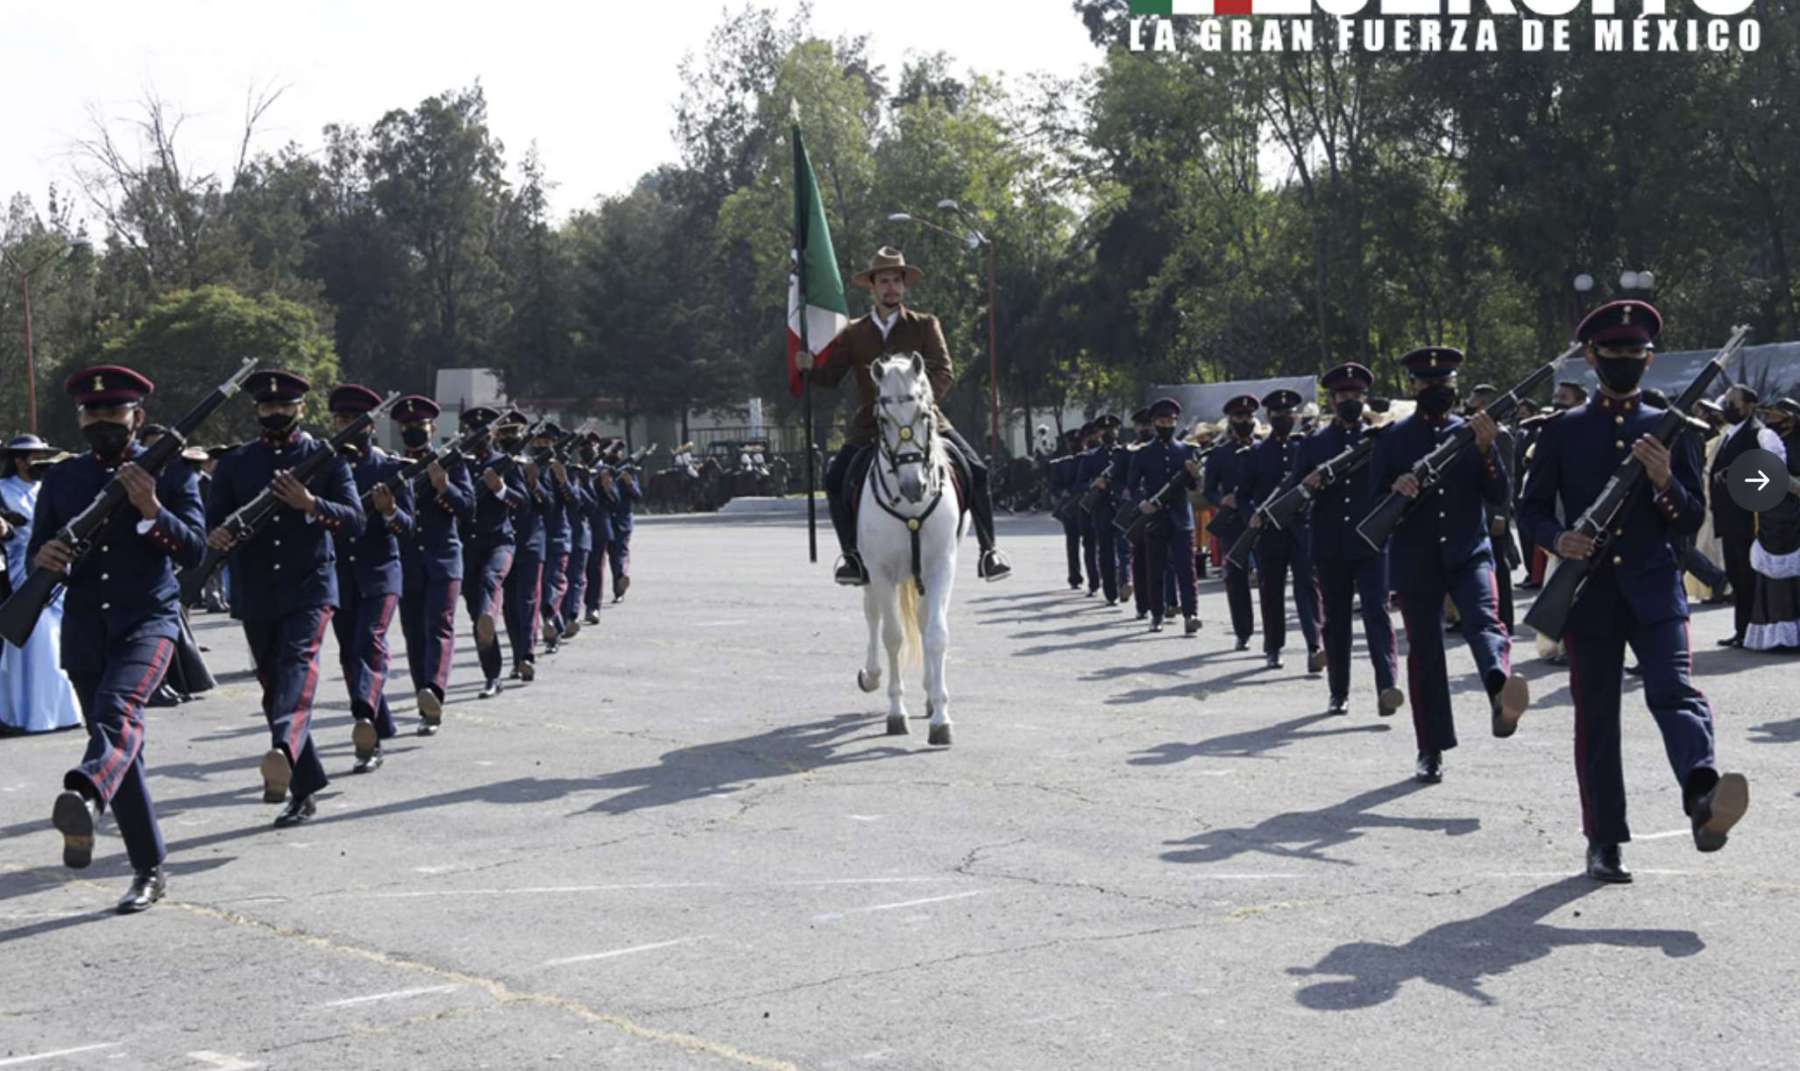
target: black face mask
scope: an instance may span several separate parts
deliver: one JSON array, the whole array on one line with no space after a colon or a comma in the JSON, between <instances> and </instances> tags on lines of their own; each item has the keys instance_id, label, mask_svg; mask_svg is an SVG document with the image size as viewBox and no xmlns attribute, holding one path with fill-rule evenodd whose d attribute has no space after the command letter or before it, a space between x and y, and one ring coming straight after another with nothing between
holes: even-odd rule
<instances>
[{"instance_id":1,"label":"black face mask","mask_svg":"<svg viewBox=\"0 0 1800 1071\"><path fill-rule=\"evenodd\" d=\"M1137 430L1136 435L1137 441L1141 443L1148 442L1155 438L1154 428L1144 427Z\"/></svg>"},{"instance_id":2,"label":"black face mask","mask_svg":"<svg viewBox=\"0 0 1800 1071\"><path fill-rule=\"evenodd\" d=\"M100 458L109 460L121 457L129 446L134 434L132 429L127 425L111 421L97 421L82 428L82 432L91 449Z\"/></svg>"},{"instance_id":3,"label":"black face mask","mask_svg":"<svg viewBox=\"0 0 1800 1071\"><path fill-rule=\"evenodd\" d=\"M1114 445L1118 439L1115 432L1109 431L1103 433L1101 437L1102 444L1108 446Z\"/></svg>"},{"instance_id":4,"label":"black face mask","mask_svg":"<svg viewBox=\"0 0 1800 1071\"><path fill-rule=\"evenodd\" d=\"M1360 399L1347 399L1337 403L1335 411L1340 420L1352 424L1359 420L1364 410L1364 402Z\"/></svg>"},{"instance_id":5,"label":"black face mask","mask_svg":"<svg viewBox=\"0 0 1800 1071\"><path fill-rule=\"evenodd\" d=\"M499 438L498 444L503 451L509 453L517 452L523 444L523 438L515 436L510 436Z\"/></svg>"},{"instance_id":6,"label":"black face mask","mask_svg":"<svg viewBox=\"0 0 1800 1071\"><path fill-rule=\"evenodd\" d=\"M366 456L370 453L373 435L372 429L365 429L348 438L345 444L358 451L361 455Z\"/></svg>"},{"instance_id":7,"label":"black face mask","mask_svg":"<svg viewBox=\"0 0 1800 1071\"><path fill-rule=\"evenodd\" d=\"M1648 361L1643 359L1612 357L1598 357L1596 372L1601 383L1618 394L1628 394L1636 389L1645 371Z\"/></svg>"},{"instance_id":8,"label":"black face mask","mask_svg":"<svg viewBox=\"0 0 1800 1071\"><path fill-rule=\"evenodd\" d=\"M1445 385L1433 385L1425 388L1418 393L1417 399L1420 410L1428 415L1435 417L1442 416L1453 408L1458 397L1455 388Z\"/></svg>"},{"instance_id":9,"label":"black face mask","mask_svg":"<svg viewBox=\"0 0 1800 1071\"><path fill-rule=\"evenodd\" d=\"M1290 433L1295 425L1295 419L1292 414L1270 416L1270 425L1273 432L1279 436L1284 436Z\"/></svg>"},{"instance_id":10,"label":"black face mask","mask_svg":"<svg viewBox=\"0 0 1800 1071\"><path fill-rule=\"evenodd\" d=\"M1173 440L1175 432L1174 427L1157 426L1155 429L1156 438L1160 441L1165 442L1169 442Z\"/></svg>"},{"instance_id":11,"label":"black face mask","mask_svg":"<svg viewBox=\"0 0 1800 1071\"><path fill-rule=\"evenodd\" d=\"M430 432L425 428L421 426L403 428L401 434L403 444L409 448L420 448L426 446L430 441Z\"/></svg>"},{"instance_id":12,"label":"black face mask","mask_svg":"<svg viewBox=\"0 0 1800 1071\"><path fill-rule=\"evenodd\" d=\"M1251 438L1254 433L1254 420L1249 418L1244 420L1231 420L1230 426L1233 433L1239 437L1245 439Z\"/></svg>"},{"instance_id":13,"label":"black face mask","mask_svg":"<svg viewBox=\"0 0 1800 1071\"><path fill-rule=\"evenodd\" d=\"M1728 424L1742 423L1748 415L1744 408L1732 403L1724 406L1724 418Z\"/></svg>"},{"instance_id":14,"label":"black face mask","mask_svg":"<svg viewBox=\"0 0 1800 1071\"><path fill-rule=\"evenodd\" d=\"M297 415L281 413L275 413L266 415L258 415L258 421L259 425L267 435L278 438L284 436L297 425Z\"/></svg>"}]
</instances>

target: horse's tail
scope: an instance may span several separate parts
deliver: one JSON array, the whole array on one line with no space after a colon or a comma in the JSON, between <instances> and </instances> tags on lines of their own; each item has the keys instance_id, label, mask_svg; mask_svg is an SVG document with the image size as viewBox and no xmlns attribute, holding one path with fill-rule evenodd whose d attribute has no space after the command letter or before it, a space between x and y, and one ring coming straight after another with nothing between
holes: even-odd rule
<instances>
[{"instance_id":1,"label":"horse's tail","mask_svg":"<svg viewBox=\"0 0 1800 1071\"><path fill-rule=\"evenodd\" d=\"M918 670L922 665L922 638L919 613L921 596L917 584L909 577L901 582L898 594L899 610L903 632L901 658L903 665L910 670Z\"/></svg>"}]
</instances>

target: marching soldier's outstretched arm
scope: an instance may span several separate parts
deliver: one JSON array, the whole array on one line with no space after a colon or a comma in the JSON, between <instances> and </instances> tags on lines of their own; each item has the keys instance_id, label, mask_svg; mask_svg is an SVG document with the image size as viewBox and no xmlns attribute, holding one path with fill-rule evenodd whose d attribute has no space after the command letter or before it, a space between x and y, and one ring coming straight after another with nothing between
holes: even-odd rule
<instances>
[{"instance_id":1,"label":"marching soldier's outstretched arm","mask_svg":"<svg viewBox=\"0 0 1800 1071\"><path fill-rule=\"evenodd\" d=\"M1565 526L1557 517L1557 502L1561 479L1562 429L1559 422L1553 421L1543 427L1534 446L1523 492L1518 501L1516 515L1519 530L1529 534L1534 544L1553 551Z\"/></svg>"},{"instance_id":2,"label":"marching soldier's outstretched arm","mask_svg":"<svg viewBox=\"0 0 1800 1071\"><path fill-rule=\"evenodd\" d=\"M340 457L329 461L319 476L320 488L313 496L316 502L314 516L315 522L330 530L343 532L350 537L357 537L363 532L366 520L350 465Z\"/></svg>"},{"instance_id":3,"label":"marching soldier's outstretched arm","mask_svg":"<svg viewBox=\"0 0 1800 1071\"><path fill-rule=\"evenodd\" d=\"M59 531L67 519L57 505L57 501L61 496L52 492L52 486L58 479L53 468L44 478L34 507L31 534L27 547L26 562L32 562L36 559L39 549ZM21 578L15 577L13 582L18 583Z\"/></svg>"},{"instance_id":4,"label":"marching soldier's outstretched arm","mask_svg":"<svg viewBox=\"0 0 1800 1071\"><path fill-rule=\"evenodd\" d=\"M1685 536L1697 533L1705 520L1705 504L1699 447L1693 435L1683 435L1671 449L1670 479L1666 488L1653 491L1656 510L1672 533Z\"/></svg>"},{"instance_id":5,"label":"marching soldier's outstretched arm","mask_svg":"<svg viewBox=\"0 0 1800 1071\"><path fill-rule=\"evenodd\" d=\"M1477 462L1481 467L1481 489L1483 498L1491 507L1504 508L1511 497L1511 486L1508 465L1502 443L1507 441L1503 437L1496 437L1487 452L1476 451Z\"/></svg>"},{"instance_id":6,"label":"marching soldier's outstretched arm","mask_svg":"<svg viewBox=\"0 0 1800 1071\"><path fill-rule=\"evenodd\" d=\"M466 465L458 461L445 467L446 485L444 490L438 493L437 500L446 511L454 514L466 523L470 520L469 514L474 502L474 485Z\"/></svg>"},{"instance_id":7,"label":"marching soldier's outstretched arm","mask_svg":"<svg viewBox=\"0 0 1800 1071\"><path fill-rule=\"evenodd\" d=\"M395 509L392 518L385 518L384 522L394 534L403 536L412 533L416 524L416 507L411 480L403 480L393 493ZM395 461L396 469L403 467L401 462Z\"/></svg>"},{"instance_id":8,"label":"marching soldier's outstretched arm","mask_svg":"<svg viewBox=\"0 0 1800 1071\"><path fill-rule=\"evenodd\" d=\"M142 536L169 556L177 567L191 567L199 564L206 552L206 509L200 497L198 475L186 465L171 465L165 467L158 480L157 494L162 508L154 520L140 526Z\"/></svg>"}]
</instances>

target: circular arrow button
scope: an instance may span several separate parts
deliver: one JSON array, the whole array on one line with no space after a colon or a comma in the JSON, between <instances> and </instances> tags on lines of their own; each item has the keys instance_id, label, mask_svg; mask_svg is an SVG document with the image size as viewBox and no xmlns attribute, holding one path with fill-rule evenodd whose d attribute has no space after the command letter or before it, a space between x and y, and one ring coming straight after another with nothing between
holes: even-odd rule
<instances>
[{"instance_id":1,"label":"circular arrow button","mask_svg":"<svg viewBox=\"0 0 1800 1071\"><path fill-rule=\"evenodd\" d=\"M1789 483L1787 466L1778 456L1766 450L1756 449L1742 454L1730 465L1727 475L1727 486L1732 501L1745 510L1760 513L1774 508L1787 496Z\"/></svg>"}]
</instances>

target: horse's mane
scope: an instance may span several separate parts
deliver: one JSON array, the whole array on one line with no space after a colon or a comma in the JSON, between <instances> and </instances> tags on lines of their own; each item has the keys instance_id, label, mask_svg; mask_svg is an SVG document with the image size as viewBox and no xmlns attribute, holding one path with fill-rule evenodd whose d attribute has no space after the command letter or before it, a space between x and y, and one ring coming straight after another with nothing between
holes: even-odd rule
<instances>
[{"instance_id":1,"label":"horse's mane","mask_svg":"<svg viewBox=\"0 0 1800 1071\"><path fill-rule=\"evenodd\" d=\"M878 388L881 379L891 372L896 371L911 377L911 366L914 358L922 359L922 355L915 352L899 353L878 360L873 369ZM928 459L933 469L948 469L949 461L944 435L936 428L930 437ZM928 374L922 371L916 377L915 383L920 405L935 413L935 396Z\"/></svg>"}]
</instances>

